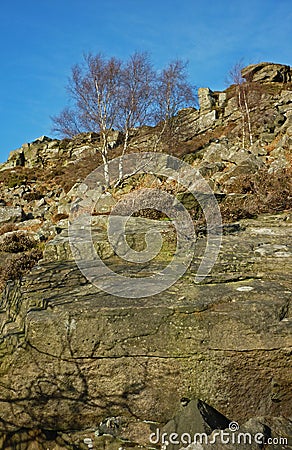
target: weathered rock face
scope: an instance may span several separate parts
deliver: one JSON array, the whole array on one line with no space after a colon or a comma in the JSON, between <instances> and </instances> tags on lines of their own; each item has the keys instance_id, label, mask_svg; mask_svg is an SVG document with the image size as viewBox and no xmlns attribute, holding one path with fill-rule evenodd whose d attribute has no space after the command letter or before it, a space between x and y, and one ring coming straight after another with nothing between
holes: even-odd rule
<instances>
[{"instance_id":1,"label":"weathered rock face","mask_svg":"<svg viewBox=\"0 0 292 450\"><path fill-rule=\"evenodd\" d=\"M23 216L24 215L21 207L0 206L0 226L7 223L12 223L19 222L22 220Z\"/></svg>"},{"instance_id":2,"label":"weathered rock face","mask_svg":"<svg viewBox=\"0 0 292 450\"><path fill-rule=\"evenodd\" d=\"M183 442L180 441L181 437L195 436L196 434L211 435L212 430L219 429L223 430L228 427L230 420L208 405L200 400L183 398L181 401L181 406L180 410L173 419L171 419L161 430L157 430L152 439L153 442L155 435L156 439L161 436L159 440L162 444L168 442L167 447L171 450L175 450L179 448ZM173 438L169 439L176 432L177 438L176 443Z\"/></svg>"},{"instance_id":3,"label":"weathered rock face","mask_svg":"<svg viewBox=\"0 0 292 450\"><path fill-rule=\"evenodd\" d=\"M213 94L213 92L208 88L199 88L198 93L200 109L201 112L206 111L210 111L215 105L215 100Z\"/></svg>"},{"instance_id":4,"label":"weathered rock face","mask_svg":"<svg viewBox=\"0 0 292 450\"><path fill-rule=\"evenodd\" d=\"M178 147L186 147L185 153L195 153L198 149L208 153L209 147L215 140L233 150L235 146L238 150L242 148L249 149L256 155L273 168L289 166L290 162L287 154L291 146L291 107L292 103L291 86L291 70L289 66L264 62L246 67L242 72L244 78L252 82L246 97L250 120L248 125L247 112L241 109L234 89L228 89L224 92L213 92L208 88L200 88L198 92L200 111L193 108L187 108L180 111L174 121L176 131L172 139L177 140ZM93 157L100 151L101 145L99 133L83 133L71 139L58 140L49 138L44 136L29 144L25 144L20 148L11 153L7 162L1 165L1 170L23 167L28 168L42 168L46 169L58 162L58 168L67 166L71 162L73 172L77 162L87 158ZM129 144L131 150L146 151L156 150L167 152L173 151L167 136L160 140L156 146L158 136L161 131L161 125L156 127L145 126L130 131ZM117 131L112 131L109 137L109 152L119 147L123 142L123 134ZM252 134L252 140L248 139Z\"/></svg>"},{"instance_id":5,"label":"weathered rock face","mask_svg":"<svg viewBox=\"0 0 292 450\"><path fill-rule=\"evenodd\" d=\"M71 140L69 139L60 140L56 139L52 139L46 136L42 136L31 143L26 143L19 149L12 151L9 156L8 161L2 165L1 169L13 168L21 166L31 168L45 168L59 159L66 163L71 159L74 160L94 155L100 150L101 146L100 138L99 134L91 132L92 133L83 133L76 136ZM108 140L110 148L113 148L122 142L122 137L120 132L116 131L112 131L109 135Z\"/></svg>"},{"instance_id":6,"label":"weathered rock face","mask_svg":"<svg viewBox=\"0 0 292 450\"><path fill-rule=\"evenodd\" d=\"M80 429L96 429L100 421L110 416L121 418L123 436L146 444L150 431L146 421L153 421L160 425L171 419L179 408L181 399L199 397L233 420L241 421L259 415L283 416L291 414L291 316L289 307L291 300L291 219L287 214L243 221L235 234L224 235L221 255L206 283L200 286L193 282L198 258L188 273L170 289L154 297L132 300L110 296L88 284L72 261L43 262L20 282L7 286L2 306L1 321L2 340L1 389L1 421L7 429L32 428L61 430ZM132 270L110 258L107 263L113 270L124 274ZM205 241L202 237L197 244L197 258L202 253ZM151 273L160 266L156 266L143 268Z\"/></svg>"},{"instance_id":7,"label":"weathered rock face","mask_svg":"<svg viewBox=\"0 0 292 450\"><path fill-rule=\"evenodd\" d=\"M263 62L263 63L254 64L246 67L242 71L242 75L246 80L256 82L272 82L287 83L291 82L291 75L292 75L290 66L272 63Z\"/></svg>"},{"instance_id":8,"label":"weathered rock face","mask_svg":"<svg viewBox=\"0 0 292 450\"><path fill-rule=\"evenodd\" d=\"M164 179L147 173L148 180L128 179L109 193L101 183L90 189L83 181L98 160L93 158L100 147L100 136L94 132L61 141L43 137L15 151L1 167L1 192L0 221L3 243L7 236L28 233L44 251L43 261L20 280L7 283L1 300L0 321L1 338L0 393L0 448L21 450L87 448L90 438L96 448L115 450L149 444L150 433L168 423L180 430L191 407L198 398L214 407L231 420L242 422L258 417L262 426L287 433L288 425L282 421L291 414L291 215L288 210L291 206L289 170L291 165L292 125L292 91L286 66L264 63L246 68L245 74L255 89L249 93L252 144L249 138L246 115L239 106L234 85L222 93L199 89L200 109L185 108L173 120L178 129L174 150L205 177L223 208L234 201L237 206L236 217L254 217L267 197L272 205L269 211L283 211L277 215L266 215L224 225L222 248L216 264L203 284L195 283L195 275L206 246L206 228L196 224L199 235L192 266L175 285L155 296L138 299L123 298L120 285L116 288L120 296L112 296L90 284L77 268L71 253L68 231L71 204L84 198L94 205L91 226L94 245L99 255L114 272L133 277L150 276L168 264L174 252L176 242L171 221L133 217L128 221L126 241L138 253L146 247L145 237L159 231L164 241L162 251L151 263L127 264L116 256L115 251L123 240L122 232L115 230L117 248L112 248L107 237L107 216L111 211L120 220L131 203L147 211L149 198L160 210L164 207L155 196L143 196L143 187L165 188L197 218L198 206L194 196L183 190L173 191L171 179L166 187ZM132 151L154 150L161 125L131 130L129 141ZM265 173L262 183L285 176L262 196L250 193L261 171ZM111 148L118 153L124 136L112 131ZM13 255L5 250L0 254L0 266L5 267ZM168 141L162 139L156 149L171 153ZM257 198L257 204L246 213L244 208L251 198ZM72 176L66 190L58 177ZM263 430L257 421L247 429ZM85 231L83 227L75 238L82 239ZM119 438L129 438L131 443L122 442ZM208 433L214 432L216 425L208 428ZM91 243L83 241L85 249ZM196 412L199 426L202 420ZM237 187L244 179L246 185ZM86 166L93 161L88 172Z\"/></svg>"},{"instance_id":9,"label":"weathered rock face","mask_svg":"<svg viewBox=\"0 0 292 450\"><path fill-rule=\"evenodd\" d=\"M145 246L145 234L153 235L154 232L159 232L170 242L173 237L174 229L170 222L165 222L157 220L146 219L138 217L130 217L127 221L126 235L129 246L137 252L142 251ZM127 247L123 252L119 243L123 243L123 230L117 225L117 229L114 234L117 244L116 248L112 246L108 239L107 231L108 221L108 216L100 215L92 218L91 225L91 234L94 244L95 249L100 258L107 259L114 256L116 251L122 257L126 258L127 254ZM63 226L58 235L53 239L48 242L44 251L44 259L47 261L71 261L74 259L70 248L70 242L68 232L68 220L58 226ZM83 246L88 245L88 253L90 255L91 241L85 243L84 234L84 228L74 235L76 239L82 239ZM169 242L168 245L163 246L161 250L161 256L166 260L172 246ZM112 221L116 220L114 219L119 216L112 216Z\"/></svg>"},{"instance_id":10,"label":"weathered rock face","mask_svg":"<svg viewBox=\"0 0 292 450\"><path fill-rule=\"evenodd\" d=\"M291 442L290 437L292 434L291 421L283 418L257 417L251 419L239 427L237 423L231 422L231 428L221 429L216 429L208 436L204 434L195 435L193 442L187 446L183 446L180 450L186 449L189 450L209 450L213 449L220 450L223 448L230 450L260 450L267 444L272 450L291 449ZM232 431L232 426L235 426L235 430Z\"/></svg>"}]
</instances>

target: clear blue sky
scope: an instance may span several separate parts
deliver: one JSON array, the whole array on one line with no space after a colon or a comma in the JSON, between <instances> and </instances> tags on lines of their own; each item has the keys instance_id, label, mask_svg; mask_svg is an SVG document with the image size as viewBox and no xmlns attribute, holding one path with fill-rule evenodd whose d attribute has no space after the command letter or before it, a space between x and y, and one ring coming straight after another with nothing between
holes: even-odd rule
<instances>
[{"instance_id":1,"label":"clear blue sky","mask_svg":"<svg viewBox=\"0 0 292 450\"><path fill-rule=\"evenodd\" d=\"M157 69L176 57L189 60L190 79L197 86L208 86L212 89L221 90L225 88L226 75L231 67L242 58L245 64L267 61L292 64L291 51L292 29L292 0L88 0L1 0L1 12L0 43L2 63L0 74L0 161L6 160L10 150L20 147L25 142L30 142L43 134L52 136L50 116L59 113L66 103L66 84L72 65L81 61L84 52L101 52L106 55L126 58L136 50L150 52Z\"/></svg>"}]
</instances>

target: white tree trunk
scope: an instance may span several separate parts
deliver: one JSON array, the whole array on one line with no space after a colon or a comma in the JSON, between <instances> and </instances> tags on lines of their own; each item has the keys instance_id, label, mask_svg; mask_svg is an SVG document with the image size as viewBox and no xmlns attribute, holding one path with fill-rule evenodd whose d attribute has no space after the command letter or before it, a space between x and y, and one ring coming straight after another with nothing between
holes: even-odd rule
<instances>
[{"instance_id":1,"label":"white tree trunk","mask_svg":"<svg viewBox=\"0 0 292 450\"><path fill-rule=\"evenodd\" d=\"M166 129L167 125L167 119L165 119L164 122L163 126L161 130L157 136L156 136L155 140L154 147L153 151L156 152L157 150L158 145L162 139L162 137Z\"/></svg>"},{"instance_id":2,"label":"white tree trunk","mask_svg":"<svg viewBox=\"0 0 292 450\"><path fill-rule=\"evenodd\" d=\"M242 116L242 145L244 149L245 147L245 140L246 142L245 135L245 117L244 110L242 102L241 89L241 85L240 85L236 88L238 88L238 101Z\"/></svg>"},{"instance_id":3,"label":"white tree trunk","mask_svg":"<svg viewBox=\"0 0 292 450\"><path fill-rule=\"evenodd\" d=\"M253 145L253 138L251 126L250 112L249 109L245 92L243 92L243 96L246 113L247 121L248 130L249 134L250 145Z\"/></svg>"},{"instance_id":4,"label":"white tree trunk","mask_svg":"<svg viewBox=\"0 0 292 450\"><path fill-rule=\"evenodd\" d=\"M129 130L127 127L125 134L125 138L122 153L119 160L119 176L117 185L118 184L119 184L123 178L123 164L124 156L126 152L128 147L129 134Z\"/></svg>"},{"instance_id":5,"label":"white tree trunk","mask_svg":"<svg viewBox=\"0 0 292 450\"><path fill-rule=\"evenodd\" d=\"M107 137L105 133L103 131L102 135L103 139L103 146L101 152L101 154L104 166L104 174L105 182L107 189L110 185L110 176L109 172L108 153L108 146Z\"/></svg>"}]
</instances>

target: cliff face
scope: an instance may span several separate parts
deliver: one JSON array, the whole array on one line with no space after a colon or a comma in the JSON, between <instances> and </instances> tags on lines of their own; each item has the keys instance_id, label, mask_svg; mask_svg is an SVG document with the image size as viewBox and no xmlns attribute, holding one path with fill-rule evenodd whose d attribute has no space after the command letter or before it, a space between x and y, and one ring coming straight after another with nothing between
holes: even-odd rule
<instances>
[{"instance_id":1,"label":"cliff face","mask_svg":"<svg viewBox=\"0 0 292 450\"><path fill-rule=\"evenodd\" d=\"M232 86L220 94L205 88L199 90L200 110L190 109L181 111L175 119L176 134L161 141L159 149L179 156L207 180L219 203L223 218L221 249L214 267L202 283L196 283L195 275L207 245L206 226L199 212L196 199L185 190L166 185L164 178L149 174L130 179L106 192L101 184L89 188L83 180L101 162L98 154L99 136L92 133L61 141L44 137L13 152L1 169L0 179L2 183L0 257L3 290L0 316L1 342L0 424L2 448L48 449L89 448L84 439L91 439L95 448L133 448L133 442L149 446L149 436L155 427L162 427L183 408L182 403L198 398L211 405L231 420L242 422L260 415L272 434L287 433L287 427L271 421L271 417L289 417L291 413L291 266L292 262L291 173L292 99L290 73L286 66L263 63L243 70L249 84L244 86L248 110L242 108L238 98L238 87ZM197 235L194 257L188 270L174 285L156 295L140 298L111 295L90 283L79 270L73 258L68 231L68 218L71 207L98 193L91 225L91 238L100 257L114 273L136 277L156 275L172 258L175 241L172 223L159 214L154 220L147 202L143 203L143 189L151 187L170 193L187 208L193 218ZM127 243L139 253L145 248L145 238L158 232L166 239L160 255L151 263L141 262L138 273L131 263L118 259L107 237L108 213L123 214L124 208L135 202L140 204L127 229ZM129 152L150 151L160 127L132 130ZM113 131L112 156L119 155L123 136ZM131 443L122 443L118 438L130 439ZM117 243L122 238L116 230ZM86 235L83 227L79 237Z\"/></svg>"}]
</instances>

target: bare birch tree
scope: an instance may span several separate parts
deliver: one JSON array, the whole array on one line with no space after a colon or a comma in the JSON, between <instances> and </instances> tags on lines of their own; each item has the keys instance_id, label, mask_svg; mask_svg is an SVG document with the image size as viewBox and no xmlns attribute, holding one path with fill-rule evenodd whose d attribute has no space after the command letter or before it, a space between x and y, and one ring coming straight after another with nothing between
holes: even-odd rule
<instances>
[{"instance_id":1,"label":"bare birch tree","mask_svg":"<svg viewBox=\"0 0 292 450\"><path fill-rule=\"evenodd\" d=\"M150 122L151 120L151 109L155 100L154 96L155 92L154 89L155 73L147 53L141 53L135 52L125 64L122 71L121 82L120 107L120 113L118 126L124 133L124 140L122 152L119 165L119 182L123 176L123 158L128 148L129 140L130 130Z\"/></svg>"},{"instance_id":2,"label":"bare birch tree","mask_svg":"<svg viewBox=\"0 0 292 450\"><path fill-rule=\"evenodd\" d=\"M165 135L168 135L168 142L171 142L179 131L179 124L175 121L175 117L179 110L190 105L195 104L195 87L188 82L186 69L187 63L181 60L175 60L169 63L161 72L157 79L156 94L156 121L161 123L161 129L157 136L155 144L155 151L156 151L159 143Z\"/></svg>"},{"instance_id":3,"label":"bare birch tree","mask_svg":"<svg viewBox=\"0 0 292 450\"><path fill-rule=\"evenodd\" d=\"M242 141L243 149L246 145L253 146L253 138L251 118L251 112L249 104L250 85L249 82L244 79L241 72L243 68L242 62L237 62L234 66L229 73L229 78L236 86L236 92L238 103L239 108L241 112L242 118Z\"/></svg>"},{"instance_id":4,"label":"bare birch tree","mask_svg":"<svg viewBox=\"0 0 292 450\"><path fill-rule=\"evenodd\" d=\"M81 124L79 122L78 118L78 114L74 108L67 107L57 116L52 117L54 125L52 131L59 134L63 137L71 137L82 132Z\"/></svg>"},{"instance_id":5,"label":"bare birch tree","mask_svg":"<svg viewBox=\"0 0 292 450\"><path fill-rule=\"evenodd\" d=\"M104 173L106 185L109 186L111 181L109 171L109 136L113 129L124 132L124 138L119 167L119 182L123 176L123 158L128 148L131 129L148 124L154 124L158 121L162 122L162 126L155 143L155 151L162 137L168 133L168 137L172 138L177 131L172 125L179 126L173 119L180 109L195 101L194 88L187 82L186 64L179 60L170 63L159 75L154 71L148 55L144 53L135 52L125 63L116 58L106 58L100 54L95 55L89 54L84 56L84 63L73 66L69 80L68 91L73 104L72 108L65 108L58 116L52 117L53 123L53 130L63 136L71 137L78 133L90 131L99 133L101 146L96 150L100 151L104 165Z\"/></svg>"},{"instance_id":6,"label":"bare birch tree","mask_svg":"<svg viewBox=\"0 0 292 450\"><path fill-rule=\"evenodd\" d=\"M100 54L95 55L89 54L84 56L84 61L82 65L78 64L73 67L68 89L71 98L74 102L74 108L63 110L59 116L53 117L54 126L53 130L66 135L70 137L78 132L85 131L95 131L100 133L101 141L101 146L100 151L104 165L105 182L108 187L110 183L108 164L108 150L109 146L108 137L110 132L116 125L119 112L119 103L122 63L119 59L113 58L107 59Z\"/></svg>"}]
</instances>

